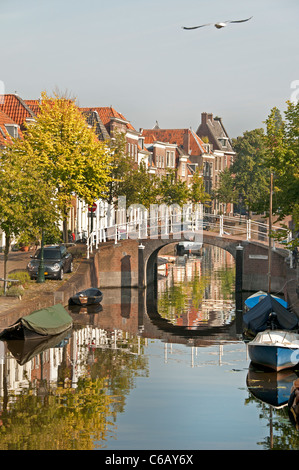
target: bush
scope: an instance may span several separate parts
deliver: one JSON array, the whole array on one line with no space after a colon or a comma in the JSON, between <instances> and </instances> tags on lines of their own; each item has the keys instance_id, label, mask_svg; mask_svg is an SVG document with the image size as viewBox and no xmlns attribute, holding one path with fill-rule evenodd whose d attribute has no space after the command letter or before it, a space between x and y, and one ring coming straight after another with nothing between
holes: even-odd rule
<instances>
[{"instance_id":1,"label":"bush","mask_svg":"<svg viewBox=\"0 0 299 470\"><path fill-rule=\"evenodd\" d=\"M12 279L17 280L19 281L17 283L13 282L14 283L9 283L9 286L16 285L23 285L30 281L30 277L27 271L17 271L12 273L11 272L8 276L8 279Z\"/></svg>"},{"instance_id":2,"label":"bush","mask_svg":"<svg viewBox=\"0 0 299 470\"><path fill-rule=\"evenodd\" d=\"M24 293L24 288L21 286L12 286L7 289L6 295L10 297L21 297Z\"/></svg>"}]
</instances>

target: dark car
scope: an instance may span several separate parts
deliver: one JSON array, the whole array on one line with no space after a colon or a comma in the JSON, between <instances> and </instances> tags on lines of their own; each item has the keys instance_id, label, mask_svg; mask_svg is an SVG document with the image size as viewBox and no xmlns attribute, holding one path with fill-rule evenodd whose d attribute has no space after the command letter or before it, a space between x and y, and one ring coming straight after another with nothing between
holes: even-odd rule
<instances>
[{"instance_id":1,"label":"dark car","mask_svg":"<svg viewBox=\"0 0 299 470\"><path fill-rule=\"evenodd\" d=\"M45 278L54 279L58 279L62 280L65 272L72 272L73 268L73 258L72 254L68 252L66 247L63 245L55 245L51 246L44 246L44 272ZM31 259L27 266L27 270L31 278L32 279L36 279L38 275L38 271L40 263L41 253L41 249L38 249L35 254Z\"/></svg>"}]
</instances>

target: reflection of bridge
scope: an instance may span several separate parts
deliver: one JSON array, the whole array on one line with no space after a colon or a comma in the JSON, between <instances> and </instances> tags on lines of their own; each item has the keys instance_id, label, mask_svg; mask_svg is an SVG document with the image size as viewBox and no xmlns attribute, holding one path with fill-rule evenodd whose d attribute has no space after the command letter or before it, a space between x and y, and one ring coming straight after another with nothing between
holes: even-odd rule
<instances>
[{"instance_id":1,"label":"reflection of bridge","mask_svg":"<svg viewBox=\"0 0 299 470\"><path fill-rule=\"evenodd\" d=\"M151 287L146 289L131 289L127 288L117 289L103 289L104 294L102 303L103 309L99 315L92 315L84 314L72 315L75 324L92 321L93 326L109 331L121 330L130 335L151 339L158 339L166 343L173 343L204 347L213 344L218 344L222 342L233 341L239 340L242 332L242 317L239 311L233 321L229 324L217 326L213 324L213 315L211 312L211 321L207 321L207 325L193 328L175 325L161 316L157 307L157 294Z\"/></svg>"}]
</instances>

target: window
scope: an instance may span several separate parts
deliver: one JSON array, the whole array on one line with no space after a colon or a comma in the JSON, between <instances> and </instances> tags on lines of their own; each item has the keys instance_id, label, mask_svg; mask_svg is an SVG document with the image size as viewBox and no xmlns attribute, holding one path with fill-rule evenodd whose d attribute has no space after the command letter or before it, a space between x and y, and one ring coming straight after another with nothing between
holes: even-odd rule
<instances>
[{"instance_id":1,"label":"window","mask_svg":"<svg viewBox=\"0 0 299 470\"><path fill-rule=\"evenodd\" d=\"M174 168L175 166L175 158L173 150L171 153L170 151L170 166Z\"/></svg>"},{"instance_id":2,"label":"window","mask_svg":"<svg viewBox=\"0 0 299 470\"><path fill-rule=\"evenodd\" d=\"M184 178L186 175L186 164L184 163L182 163L182 173L181 173Z\"/></svg>"},{"instance_id":3,"label":"window","mask_svg":"<svg viewBox=\"0 0 299 470\"><path fill-rule=\"evenodd\" d=\"M18 138L18 126L14 124L5 124L5 127L10 136L14 138Z\"/></svg>"}]
</instances>

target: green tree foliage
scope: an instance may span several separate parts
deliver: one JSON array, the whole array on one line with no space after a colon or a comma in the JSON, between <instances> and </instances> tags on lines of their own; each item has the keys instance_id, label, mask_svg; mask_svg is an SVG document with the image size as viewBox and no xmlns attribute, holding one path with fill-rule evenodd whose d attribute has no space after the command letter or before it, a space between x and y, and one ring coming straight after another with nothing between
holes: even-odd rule
<instances>
[{"instance_id":1,"label":"green tree foliage","mask_svg":"<svg viewBox=\"0 0 299 470\"><path fill-rule=\"evenodd\" d=\"M269 195L269 171L266 171L265 160L265 153L264 132L261 128L250 131L244 131L243 136L233 139L233 146L237 155L231 169L231 174L234 175L235 200L241 197L248 209L260 212L264 211L268 207Z\"/></svg>"},{"instance_id":2,"label":"green tree foliage","mask_svg":"<svg viewBox=\"0 0 299 470\"><path fill-rule=\"evenodd\" d=\"M49 185L44 178L39 166L35 164L34 156L30 147L28 147L26 142L20 141L15 141L15 143L0 153L0 212L1 216L0 221L0 228L5 234L6 243L4 253L4 278L6 278L6 273L7 259L11 241L13 237L17 238L21 233L23 237L31 239L40 238L40 227L51 227L56 224L59 216L55 202L56 198L55 192L53 186Z\"/></svg>"},{"instance_id":3,"label":"green tree foliage","mask_svg":"<svg viewBox=\"0 0 299 470\"><path fill-rule=\"evenodd\" d=\"M180 180L176 178L176 171L172 169L169 173L162 177L159 183L160 202L169 205L175 204L182 205L188 202L190 196L188 187L185 181Z\"/></svg>"},{"instance_id":4,"label":"green tree foliage","mask_svg":"<svg viewBox=\"0 0 299 470\"><path fill-rule=\"evenodd\" d=\"M230 168L225 168L220 174L219 186L213 193L214 198L221 202L226 204L238 202L238 196L235 190L234 175L232 175Z\"/></svg>"},{"instance_id":5,"label":"green tree foliage","mask_svg":"<svg viewBox=\"0 0 299 470\"><path fill-rule=\"evenodd\" d=\"M149 173L145 163L141 162L138 167L132 166L123 177L122 180L117 183L118 189L118 195L126 197L126 201L127 207L134 204L140 204L149 210L150 204L156 204L159 193L158 180L156 176Z\"/></svg>"},{"instance_id":6,"label":"green tree foliage","mask_svg":"<svg viewBox=\"0 0 299 470\"><path fill-rule=\"evenodd\" d=\"M111 159L110 166L110 179L107 184L107 193L105 197L109 204L116 200L119 195L122 195L120 191L124 191L124 180L128 177L130 181L130 175L134 168L134 162L132 157L126 153L126 141L124 133L114 133L114 137L111 139L110 146Z\"/></svg>"},{"instance_id":7,"label":"green tree foliage","mask_svg":"<svg viewBox=\"0 0 299 470\"><path fill-rule=\"evenodd\" d=\"M299 224L299 127L299 103L295 103L287 102L287 109L285 113L285 121L279 118L280 114L277 108L272 109L266 121L267 133L266 137L267 157L267 163L270 171L274 172L274 181L275 185L274 189L273 208L277 213L281 219L287 215L292 215L298 230Z\"/></svg>"},{"instance_id":8,"label":"green tree foliage","mask_svg":"<svg viewBox=\"0 0 299 470\"><path fill-rule=\"evenodd\" d=\"M195 204L200 203L204 204L210 201L210 195L205 191L203 178L200 173L199 168L196 168L195 172L194 172L192 180L192 184L189 190L189 200L193 203Z\"/></svg>"}]
</instances>

